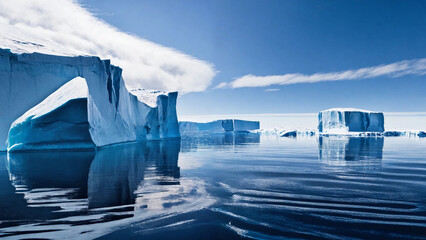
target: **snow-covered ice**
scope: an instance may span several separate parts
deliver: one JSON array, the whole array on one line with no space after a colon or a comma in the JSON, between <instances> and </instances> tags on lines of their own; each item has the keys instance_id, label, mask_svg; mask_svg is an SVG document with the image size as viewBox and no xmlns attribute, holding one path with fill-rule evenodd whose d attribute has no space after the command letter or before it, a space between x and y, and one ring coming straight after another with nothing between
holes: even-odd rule
<instances>
[{"instance_id":1,"label":"snow-covered ice","mask_svg":"<svg viewBox=\"0 0 426 240\"><path fill-rule=\"evenodd\" d=\"M379 112L375 112L349 108L334 108L319 112L318 117L319 124L318 129L320 133L333 134L345 134L351 132L384 132L384 117L383 113Z\"/></svg>"},{"instance_id":2,"label":"snow-covered ice","mask_svg":"<svg viewBox=\"0 0 426 240\"><path fill-rule=\"evenodd\" d=\"M267 136L272 136L287 137L291 137L304 136L302 137L309 136L315 136L317 133L317 131L313 129L293 129L275 128L265 128L267 129L262 129L252 130L248 132L254 133L258 133Z\"/></svg>"},{"instance_id":3,"label":"snow-covered ice","mask_svg":"<svg viewBox=\"0 0 426 240\"><path fill-rule=\"evenodd\" d=\"M128 91L122 77L122 69L111 64L109 60L102 60L97 57L82 56L74 57L59 56L35 53L27 54L15 54L8 50L0 49L0 106L0 111L8 114L3 114L0 120L0 141L5 143L12 123L15 122L11 129L12 137L9 142L9 147L14 148L13 145L25 144L29 135L36 137L30 141L35 141L34 145L26 147L33 147L39 143L45 144L43 138L50 142L52 136L54 124L50 124L52 132L41 131L38 135L35 128L26 128L28 136L24 134L17 134L14 128L23 126L29 122L42 122L49 118L60 119L77 111L73 105L83 106L87 100L87 121L89 125L90 137L94 144L99 147L115 143L149 139L160 139L180 136L176 112L177 92L169 93L142 90ZM61 90L60 87L73 79L80 83L69 84L64 89L84 86L82 82L86 83L87 89L82 88L78 91L72 92ZM66 135L71 131L65 131L59 139L70 139L69 143L77 139L86 143L87 137ZM66 121L83 123L84 116L76 114L75 119ZM6 143L0 145L0 150L6 150ZM86 93L86 101L81 98ZM57 90L49 99L45 99ZM32 112L26 113L30 108ZM81 77L78 81L75 77ZM76 128L73 124L72 129Z\"/></svg>"},{"instance_id":4,"label":"snow-covered ice","mask_svg":"<svg viewBox=\"0 0 426 240\"><path fill-rule=\"evenodd\" d=\"M197 122L183 121L179 122L179 127L181 132L193 132L200 131L221 132L232 132L230 131L239 132L245 132L253 130L259 129L260 123L257 121L251 121L235 119L226 119L222 120L218 120L210 122L202 123Z\"/></svg>"}]
</instances>

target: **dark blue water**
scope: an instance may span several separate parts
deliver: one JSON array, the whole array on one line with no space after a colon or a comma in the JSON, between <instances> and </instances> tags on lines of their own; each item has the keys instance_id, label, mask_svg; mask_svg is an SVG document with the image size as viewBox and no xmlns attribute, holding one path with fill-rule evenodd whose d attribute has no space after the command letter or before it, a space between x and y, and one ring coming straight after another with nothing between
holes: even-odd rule
<instances>
[{"instance_id":1,"label":"dark blue water","mask_svg":"<svg viewBox=\"0 0 426 240\"><path fill-rule=\"evenodd\" d=\"M185 136L180 140L141 142L114 146L102 149L97 152L49 152L0 154L0 237L15 239L35 238L58 239L245 239L426 239L426 139L405 137L389 138L310 137L289 139L248 134L217 134L200 136Z\"/></svg>"}]
</instances>

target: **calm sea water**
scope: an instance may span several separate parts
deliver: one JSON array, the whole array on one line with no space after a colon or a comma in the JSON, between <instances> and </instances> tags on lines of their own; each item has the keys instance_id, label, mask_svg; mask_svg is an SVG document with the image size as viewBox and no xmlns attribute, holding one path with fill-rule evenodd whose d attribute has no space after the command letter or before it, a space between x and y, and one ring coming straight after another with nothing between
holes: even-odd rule
<instances>
[{"instance_id":1,"label":"calm sea water","mask_svg":"<svg viewBox=\"0 0 426 240\"><path fill-rule=\"evenodd\" d=\"M387 138L312 137L282 138L252 134L230 134L186 136L179 140L143 142L113 146L94 152L48 152L4 154L0 155L0 237L15 239L32 238L55 239L229 239L420 239L426 239L426 138L391 137Z\"/></svg>"}]
</instances>

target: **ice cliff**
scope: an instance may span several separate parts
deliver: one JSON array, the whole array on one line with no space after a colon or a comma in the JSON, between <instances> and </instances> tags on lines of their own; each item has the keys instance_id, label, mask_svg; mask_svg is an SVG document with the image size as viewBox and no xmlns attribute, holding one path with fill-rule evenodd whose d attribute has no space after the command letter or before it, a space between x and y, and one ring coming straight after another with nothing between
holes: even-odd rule
<instances>
[{"instance_id":1,"label":"ice cliff","mask_svg":"<svg viewBox=\"0 0 426 240\"><path fill-rule=\"evenodd\" d=\"M176 112L177 92L169 93L146 90L136 90L129 92L125 86L122 76L122 69L111 64L109 60L102 60L98 57L86 56L60 56L35 53L15 54L8 50L0 49L0 110L2 114L0 121L0 141L5 143L9 136L8 145L11 150L24 150L44 148L83 148L93 146L99 147L116 143L149 139L162 139L180 136ZM0 144L0 150L6 150L6 144Z\"/></svg>"},{"instance_id":2,"label":"ice cliff","mask_svg":"<svg viewBox=\"0 0 426 240\"><path fill-rule=\"evenodd\" d=\"M375 112L356 109L342 108L333 108L335 109L330 109L319 112L318 117L319 122L318 129L320 133L335 134L344 134L350 132L384 132L384 117L383 113L379 112Z\"/></svg>"},{"instance_id":3,"label":"ice cliff","mask_svg":"<svg viewBox=\"0 0 426 240\"><path fill-rule=\"evenodd\" d=\"M242 132L259 129L260 123L257 121L251 121L235 119L226 119L224 120L218 120L210 122L204 123L184 121L179 122L179 127L181 132L193 132L199 131L222 132Z\"/></svg>"}]
</instances>

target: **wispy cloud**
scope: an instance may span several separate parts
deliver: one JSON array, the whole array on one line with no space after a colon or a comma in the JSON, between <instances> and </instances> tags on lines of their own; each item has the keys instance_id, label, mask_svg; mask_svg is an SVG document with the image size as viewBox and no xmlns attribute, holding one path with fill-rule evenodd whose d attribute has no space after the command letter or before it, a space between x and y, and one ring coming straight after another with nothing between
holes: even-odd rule
<instances>
[{"instance_id":1,"label":"wispy cloud","mask_svg":"<svg viewBox=\"0 0 426 240\"><path fill-rule=\"evenodd\" d=\"M224 88L228 86L230 84L226 82L222 82L218 84L215 88Z\"/></svg>"},{"instance_id":2,"label":"wispy cloud","mask_svg":"<svg viewBox=\"0 0 426 240\"><path fill-rule=\"evenodd\" d=\"M269 88L271 89L266 89L263 91L269 92L273 92L280 91L280 89L274 88Z\"/></svg>"},{"instance_id":3,"label":"wispy cloud","mask_svg":"<svg viewBox=\"0 0 426 240\"><path fill-rule=\"evenodd\" d=\"M95 55L105 59L111 59L113 64L122 67L126 85L130 88L150 88L170 91L175 90L187 92L196 91L204 91L210 84L216 72L211 64L197 59L177 51L121 31L97 18L91 13L76 2L71 0L40 0L36 1L28 0L0 0L0 47L13 49L19 52L39 52L51 54L83 55Z\"/></svg>"},{"instance_id":4,"label":"wispy cloud","mask_svg":"<svg viewBox=\"0 0 426 240\"><path fill-rule=\"evenodd\" d=\"M285 85L301 83L312 83L328 81L337 81L350 80L365 79L383 76L392 77L399 77L407 75L426 75L426 58L421 59L406 60L389 64L357 69L338 72L318 73L307 75L298 73L294 73L281 75L259 76L252 75L250 74L236 79L229 83L221 83L219 88L229 87L233 88L252 87L265 87L273 85Z\"/></svg>"}]
</instances>

